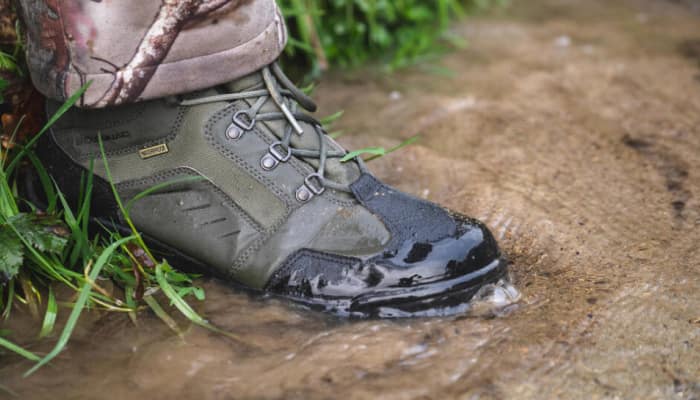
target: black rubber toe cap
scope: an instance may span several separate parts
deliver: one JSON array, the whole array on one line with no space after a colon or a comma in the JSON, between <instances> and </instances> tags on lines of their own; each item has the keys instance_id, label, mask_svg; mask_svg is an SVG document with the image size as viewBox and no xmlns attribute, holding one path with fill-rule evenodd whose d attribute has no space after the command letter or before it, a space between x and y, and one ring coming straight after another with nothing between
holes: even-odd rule
<instances>
[{"instance_id":1,"label":"black rubber toe cap","mask_svg":"<svg viewBox=\"0 0 700 400\"><path fill-rule=\"evenodd\" d=\"M459 216L456 222L457 228L455 234L435 241L420 241L406 240L395 253L385 253L370 260L367 264L375 271L374 275L381 275L381 279L375 279L377 283L375 287L399 286L403 287L422 284L439 280L449 279L474 272L488 265L500 256L497 244L489 230L480 222Z\"/></svg>"},{"instance_id":2,"label":"black rubber toe cap","mask_svg":"<svg viewBox=\"0 0 700 400\"><path fill-rule=\"evenodd\" d=\"M427 307L434 307L437 300L443 304L467 301L481 285L497 280L505 272L505 264L500 258L500 252L492 235L482 223L465 217L452 215L456 227L455 234L433 241L405 239L396 251L389 251L366 260L336 255L305 249L299 251L289 258L270 280L267 290L287 296L307 304L321 306L338 312L364 316L377 315L382 308L391 307L414 311Z\"/></svg>"}]
</instances>

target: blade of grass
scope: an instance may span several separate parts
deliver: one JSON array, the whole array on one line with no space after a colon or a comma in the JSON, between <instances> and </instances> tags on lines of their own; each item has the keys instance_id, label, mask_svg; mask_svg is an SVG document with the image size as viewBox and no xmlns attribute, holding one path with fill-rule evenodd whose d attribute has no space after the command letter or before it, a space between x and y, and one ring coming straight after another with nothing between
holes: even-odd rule
<instances>
[{"instance_id":1,"label":"blade of grass","mask_svg":"<svg viewBox=\"0 0 700 400\"><path fill-rule=\"evenodd\" d=\"M41 129L26 145L22 147L20 151L13 159L5 170L9 176L19 162L27 152L54 123L71 107L75 104L89 87L93 81L89 81L79 89L62 105L59 108L49 119Z\"/></svg>"},{"instance_id":2,"label":"blade of grass","mask_svg":"<svg viewBox=\"0 0 700 400\"><path fill-rule=\"evenodd\" d=\"M63 208L64 221L68 226L71 232L71 236L73 243L73 247L68 258L68 265L74 265L77 263L79 258L83 258L83 262L86 263L89 256L87 253L87 249L89 246L87 236L83 234L82 228L80 225L67 200L61 191L57 189L56 194ZM58 187L55 181L54 184Z\"/></svg>"},{"instance_id":3,"label":"blade of grass","mask_svg":"<svg viewBox=\"0 0 700 400\"><path fill-rule=\"evenodd\" d=\"M28 152L27 156L30 160L38 176L45 194L48 202L46 210L47 213L52 214L56 209L57 197L54 184L48 173L38 158L33 152Z\"/></svg>"},{"instance_id":4,"label":"blade of grass","mask_svg":"<svg viewBox=\"0 0 700 400\"><path fill-rule=\"evenodd\" d=\"M54 328L56 320L58 307L57 306L55 297L52 286L49 285L49 290L48 294L47 307L41 329L39 334L39 338L43 338L51 334Z\"/></svg>"},{"instance_id":5,"label":"blade of grass","mask_svg":"<svg viewBox=\"0 0 700 400\"><path fill-rule=\"evenodd\" d=\"M15 293L15 280L9 280L11 281L7 284L8 290L7 298L6 302L5 307L2 314L2 318L7 319L8 319L10 315L14 297Z\"/></svg>"},{"instance_id":6,"label":"blade of grass","mask_svg":"<svg viewBox=\"0 0 700 400\"><path fill-rule=\"evenodd\" d=\"M0 167L0 220L11 217L19 213L19 209L14 196L13 191L9 184L9 180L7 174Z\"/></svg>"},{"instance_id":7,"label":"blade of grass","mask_svg":"<svg viewBox=\"0 0 700 400\"><path fill-rule=\"evenodd\" d=\"M28 371L23 375L26 377L30 375L57 356L63 350L67 343L84 308L90 294L92 287L88 281L81 288L80 293L57 343L51 351ZM104 266L118 247L130 240L134 240L135 236L130 236L113 243L103 251L97 260L94 267L90 273L89 278L94 281L98 277Z\"/></svg>"},{"instance_id":8,"label":"blade of grass","mask_svg":"<svg viewBox=\"0 0 700 400\"><path fill-rule=\"evenodd\" d=\"M18 131L26 116L27 115L22 115L17 123L14 128L9 140L10 145L14 144ZM9 151L5 151L0 158L0 168L4 167L5 163L7 162L7 158L9 155Z\"/></svg>"},{"instance_id":9,"label":"blade of grass","mask_svg":"<svg viewBox=\"0 0 700 400\"><path fill-rule=\"evenodd\" d=\"M134 299L134 295L135 291L134 289L134 285L126 285L124 289L125 303L126 301L127 306L133 310L137 310L137 305ZM137 320L137 316L135 311L133 311L128 313L128 315L133 324L137 326L138 325Z\"/></svg>"},{"instance_id":10,"label":"blade of grass","mask_svg":"<svg viewBox=\"0 0 700 400\"><path fill-rule=\"evenodd\" d=\"M340 118L344 115L344 110L342 110L335 113L320 119L321 125L325 127L329 127L330 126Z\"/></svg>"},{"instance_id":11,"label":"blade of grass","mask_svg":"<svg viewBox=\"0 0 700 400\"><path fill-rule=\"evenodd\" d=\"M102 140L101 134L98 133L98 140L100 151L104 166L107 180L113 193L113 196L125 220L137 242L148 255L151 259L155 260L151 252L133 223L129 215L128 211L125 207L118 192L113 179Z\"/></svg>"},{"instance_id":12,"label":"blade of grass","mask_svg":"<svg viewBox=\"0 0 700 400\"><path fill-rule=\"evenodd\" d=\"M79 200L79 210L77 218L77 222L81 227L82 231L81 232L82 236L86 238L89 237L88 227L89 225L89 215L92 202L92 198L94 178L93 169L94 171L94 161L90 160L86 182L85 183Z\"/></svg>"},{"instance_id":13,"label":"blade of grass","mask_svg":"<svg viewBox=\"0 0 700 400\"><path fill-rule=\"evenodd\" d=\"M156 280L162 291L175 307L186 317L195 324L210 328L211 325L192 309L190 305L180 297L170 284L166 278L163 269L163 265L170 269L170 267L165 260L164 263L156 265Z\"/></svg>"},{"instance_id":14,"label":"blade of grass","mask_svg":"<svg viewBox=\"0 0 700 400\"><path fill-rule=\"evenodd\" d=\"M420 137L417 135L410 138L398 145L388 150L382 147L369 147L362 149L357 150L350 152L340 159L340 162L346 162L359 156L363 154L368 154L372 155L363 161L367 162L386 155L416 142Z\"/></svg>"},{"instance_id":15,"label":"blade of grass","mask_svg":"<svg viewBox=\"0 0 700 400\"><path fill-rule=\"evenodd\" d=\"M158 264L155 269L157 282L163 292L177 309L186 317L195 324L203 327L228 337L248 346L240 337L216 327L207 321L194 311L189 304L180 297L168 281L162 267L171 268L166 260L162 264Z\"/></svg>"},{"instance_id":16,"label":"blade of grass","mask_svg":"<svg viewBox=\"0 0 700 400\"><path fill-rule=\"evenodd\" d=\"M365 154L379 155L380 156L386 154L386 149L382 147L368 147L352 151L347 154L342 158L341 158L340 162L346 162L359 156Z\"/></svg>"},{"instance_id":17,"label":"blade of grass","mask_svg":"<svg viewBox=\"0 0 700 400\"><path fill-rule=\"evenodd\" d=\"M32 361L39 361L40 357L33 353L7 340L0 336L0 346L17 354L23 357Z\"/></svg>"},{"instance_id":18,"label":"blade of grass","mask_svg":"<svg viewBox=\"0 0 700 400\"><path fill-rule=\"evenodd\" d=\"M146 303L161 320L172 330L179 336L184 339L184 334L172 317L164 310L153 296L149 295L144 297L143 299Z\"/></svg>"},{"instance_id":19,"label":"blade of grass","mask_svg":"<svg viewBox=\"0 0 700 400\"><path fill-rule=\"evenodd\" d=\"M408 139L402 143L386 151L386 153L382 155L376 155L369 157L365 160L367 162L371 161L382 156L393 152L410 145L416 142L420 139L420 135L416 135Z\"/></svg>"}]
</instances>

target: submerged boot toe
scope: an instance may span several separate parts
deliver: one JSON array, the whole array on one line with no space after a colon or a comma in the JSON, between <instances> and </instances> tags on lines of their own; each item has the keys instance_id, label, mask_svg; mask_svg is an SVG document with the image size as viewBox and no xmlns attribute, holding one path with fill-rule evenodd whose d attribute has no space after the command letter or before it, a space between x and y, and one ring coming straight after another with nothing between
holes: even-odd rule
<instances>
[{"instance_id":1,"label":"submerged boot toe","mask_svg":"<svg viewBox=\"0 0 700 400\"><path fill-rule=\"evenodd\" d=\"M383 206L374 203L374 209L399 241L392 241L385 250L373 256L362 259L308 249L301 250L289 258L270 280L267 290L291 297L303 303L325 308L344 314L359 316L398 316L421 315L427 310L432 315L452 313L452 306L467 303L480 287L487 283L493 283L505 275L506 266L495 239L483 223L397 191L373 179L373 196L379 196ZM399 214L412 215L400 223L396 219Z\"/></svg>"}]
</instances>

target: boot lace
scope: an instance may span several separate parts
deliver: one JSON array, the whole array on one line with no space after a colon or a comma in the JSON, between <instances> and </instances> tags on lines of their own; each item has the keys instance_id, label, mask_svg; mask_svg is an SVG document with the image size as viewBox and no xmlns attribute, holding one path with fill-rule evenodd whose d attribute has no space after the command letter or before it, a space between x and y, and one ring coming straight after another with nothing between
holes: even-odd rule
<instances>
[{"instance_id":1,"label":"boot lace","mask_svg":"<svg viewBox=\"0 0 700 400\"><path fill-rule=\"evenodd\" d=\"M313 100L294 85L276 62L261 69L264 84L264 88L260 89L221 94L180 101L181 106L190 106L216 102L255 99L249 109L237 111L232 118L232 123L227 130L227 136L232 139L238 139L246 132L252 130L257 122L283 120L287 122L284 126L284 133L281 139L270 144L268 153L261 161L261 166L267 170L273 169L281 162L286 162L293 156L303 159L318 159L318 166L315 172L306 177L302 186L297 191L297 200L307 201L314 195L320 195L326 188L351 193L350 185L328 180L325 176L326 163L329 159L346 157L347 151L330 149L327 134L319 121L305 113L298 111L298 106L309 112L315 112L317 107ZM306 133L300 122L307 122L318 139L316 148L295 148L291 143L292 135L296 134L300 136ZM271 98L279 111L273 112L261 112L262 107ZM366 171L366 166L358 156L351 160L357 164L361 173Z\"/></svg>"}]
</instances>

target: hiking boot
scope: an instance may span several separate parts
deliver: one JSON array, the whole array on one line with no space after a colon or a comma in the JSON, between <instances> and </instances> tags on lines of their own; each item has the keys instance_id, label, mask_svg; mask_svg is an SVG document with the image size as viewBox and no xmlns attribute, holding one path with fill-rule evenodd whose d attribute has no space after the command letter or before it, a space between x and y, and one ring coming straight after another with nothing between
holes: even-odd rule
<instances>
[{"instance_id":1,"label":"hiking boot","mask_svg":"<svg viewBox=\"0 0 700 400\"><path fill-rule=\"evenodd\" d=\"M109 186L100 148L100 137L112 179L136 226L150 245L176 266L206 272L251 288L277 294L312 307L352 316L444 315L461 309L482 285L498 281L507 271L493 236L482 223L390 188L374 177L359 158L340 162L347 152L324 132L318 121L299 110L315 111L316 105L289 80L275 63L253 74L228 84L180 96L104 109L70 109L43 138L36 152L69 200L78 201L80 176L92 170L95 176L91 218L104 225L127 230ZM52 115L60 105L49 101L47 113ZM136 196L153 187L146 195Z\"/></svg>"}]
</instances>

